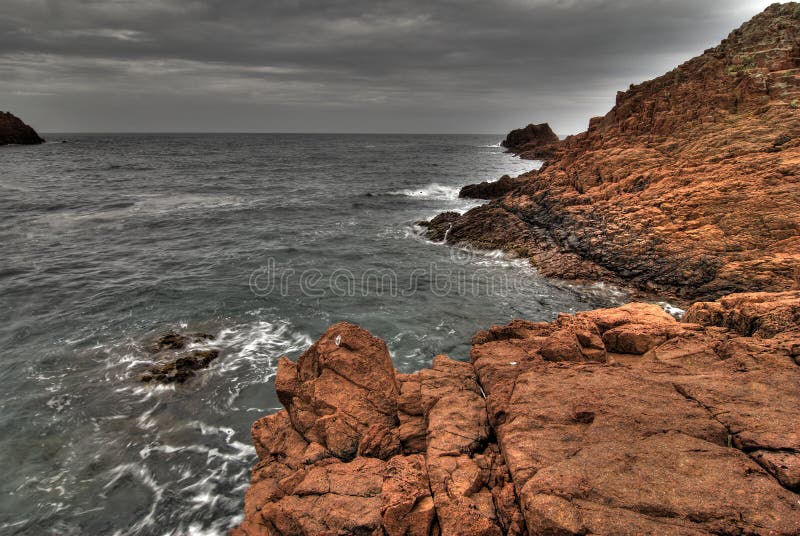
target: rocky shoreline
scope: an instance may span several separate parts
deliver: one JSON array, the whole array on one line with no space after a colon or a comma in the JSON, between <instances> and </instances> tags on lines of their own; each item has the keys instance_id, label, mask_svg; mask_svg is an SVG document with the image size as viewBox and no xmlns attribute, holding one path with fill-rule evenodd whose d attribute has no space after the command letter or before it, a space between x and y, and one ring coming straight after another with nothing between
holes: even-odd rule
<instances>
[{"instance_id":1,"label":"rocky shoreline","mask_svg":"<svg viewBox=\"0 0 800 536\"><path fill-rule=\"evenodd\" d=\"M461 195L491 201L462 215L451 211L423 223L431 239L507 251L529 259L543 276L615 283L693 303L680 322L655 305L640 303L558 317L552 324L519 320L475 334L469 356L436 356L431 367L410 375L396 372L384 341L350 323L335 324L295 362L280 358L275 386L284 410L257 420L251 431L258 458L245 499L244 519L231 535L515 535L653 534L800 535L800 137L800 3L775 4L713 48L664 76L619 94L613 111L591 121L587 132L559 141L545 123L512 132L503 145L522 156L547 160L542 170L464 188Z\"/></svg>"},{"instance_id":2,"label":"rocky shoreline","mask_svg":"<svg viewBox=\"0 0 800 536\"><path fill-rule=\"evenodd\" d=\"M409 375L396 373L384 342L355 325L342 323L332 327L294 363L282 357L275 384L285 410L258 420L251 430L259 458L245 500L245 519L232 535L384 534L389 535L655 534L798 534L800 527L800 430L797 425L800 397L800 291L733 295L716 302L695 304L680 323L654 305L635 303L618 308L560 316L553 324L516 321L475 334L468 363L438 355L431 368Z\"/></svg>"},{"instance_id":3,"label":"rocky shoreline","mask_svg":"<svg viewBox=\"0 0 800 536\"><path fill-rule=\"evenodd\" d=\"M588 131L558 142L547 124L530 126L511 133L502 144L523 157L545 159L544 167L519 177L464 187L462 196L494 200L465 214L446 213L426 224L430 239L512 252L531 261L543 276L586 281L606 280L683 301L712 300L733 292L782 291L800 283L800 3L775 4L731 34L721 44L659 78L618 93L616 106L604 117L591 119Z\"/></svg>"}]
</instances>

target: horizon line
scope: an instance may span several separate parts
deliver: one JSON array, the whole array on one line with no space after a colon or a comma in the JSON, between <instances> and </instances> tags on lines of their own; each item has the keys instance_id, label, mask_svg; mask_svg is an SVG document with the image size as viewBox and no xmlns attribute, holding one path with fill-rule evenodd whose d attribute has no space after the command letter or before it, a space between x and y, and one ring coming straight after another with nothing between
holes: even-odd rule
<instances>
[{"instance_id":1,"label":"horizon line","mask_svg":"<svg viewBox=\"0 0 800 536\"><path fill-rule=\"evenodd\" d=\"M507 135L500 133L460 132L408 132L404 131L392 132L345 132L323 131L318 132L300 131L218 131L211 130L205 131L182 131L178 130L150 131L135 130L127 131L104 131L100 130L74 131L44 130L38 130L39 134L47 135L62 134L179 134L183 135L188 134L281 134L304 135L429 135L433 136L440 135L460 135L503 136Z\"/></svg>"}]
</instances>

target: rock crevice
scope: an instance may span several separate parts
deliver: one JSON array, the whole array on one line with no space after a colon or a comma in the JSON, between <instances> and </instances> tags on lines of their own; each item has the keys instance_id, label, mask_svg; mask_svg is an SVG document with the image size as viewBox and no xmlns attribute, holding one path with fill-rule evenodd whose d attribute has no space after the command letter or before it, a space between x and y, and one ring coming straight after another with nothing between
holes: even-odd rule
<instances>
[{"instance_id":1,"label":"rock crevice","mask_svg":"<svg viewBox=\"0 0 800 536\"><path fill-rule=\"evenodd\" d=\"M800 530L800 436L797 425L800 373L793 354L800 343L800 291L731 295L717 302L695 304L681 323L654 305L636 303L616 308L561 316L552 323L517 321L476 333L468 362L437 355L430 367L412 375L395 372L384 342L351 323L333 326L294 363L282 358L276 382L286 409L255 422L252 436L259 456L245 500L245 518L233 535L369 534L378 535L676 534L798 534Z\"/></svg>"}]
</instances>

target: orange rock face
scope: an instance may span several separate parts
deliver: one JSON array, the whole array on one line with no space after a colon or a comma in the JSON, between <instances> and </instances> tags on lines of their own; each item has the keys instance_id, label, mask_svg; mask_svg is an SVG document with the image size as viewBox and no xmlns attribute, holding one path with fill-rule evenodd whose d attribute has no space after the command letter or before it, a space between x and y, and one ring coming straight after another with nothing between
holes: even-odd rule
<instances>
[{"instance_id":1,"label":"orange rock face","mask_svg":"<svg viewBox=\"0 0 800 536\"><path fill-rule=\"evenodd\" d=\"M529 257L544 275L578 279L595 279L600 275L612 281L625 281L643 289L677 295L686 299L714 299L730 292L789 290L800 278L800 3L775 4L733 33L719 45L661 77L618 93L616 106L604 117L591 119L588 131L560 142L541 171L523 175L503 197L454 220L447 241L503 248ZM465 191L492 192L504 190L485 186ZM433 228L430 235L441 240L444 233ZM502 228L514 230L504 239Z\"/></svg>"},{"instance_id":2,"label":"orange rock face","mask_svg":"<svg viewBox=\"0 0 800 536\"><path fill-rule=\"evenodd\" d=\"M245 519L232 535L349 535L704 534L800 534L800 429L797 425L800 402L800 290L775 294L755 293L728 296L717 302L695 304L680 323L653 304L634 303L619 308L559 316L553 324L516 321L475 334L469 363L437 356L431 368L406 376L386 366L385 345L367 332L348 323L334 326L295 363L283 361L276 381L288 410L259 419L252 428L258 459L245 500ZM347 421L349 433L330 433L326 416Z\"/></svg>"}]
</instances>

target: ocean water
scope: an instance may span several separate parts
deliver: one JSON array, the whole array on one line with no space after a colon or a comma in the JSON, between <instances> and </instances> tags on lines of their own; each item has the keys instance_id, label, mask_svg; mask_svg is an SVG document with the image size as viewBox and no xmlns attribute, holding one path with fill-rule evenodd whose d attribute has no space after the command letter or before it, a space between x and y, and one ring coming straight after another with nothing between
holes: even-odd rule
<instances>
[{"instance_id":1,"label":"ocean water","mask_svg":"<svg viewBox=\"0 0 800 536\"><path fill-rule=\"evenodd\" d=\"M397 367L407 373L429 365L436 353L466 360L474 331L518 317L551 321L560 310L569 312L620 303L626 296L602 285L578 286L543 279L523 261L497 253L450 248L424 239L415 223L446 210L465 211L479 203L456 198L461 185L531 170L537 163L512 158L496 145L500 136L320 135L49 135L47 145L0 147L0 459L0 534L222 534L239 520L254 454L248 429L253 420L280 407L274 393L274 366L281 355L295 358L332 323L354 321L386 340ZM217 338L202 346L218 348L222 356L184 385L163 387L140 383L139 374L156 359L147 349L155 337L169 330L208 332Z\"/></svg>"}]
</instances>

